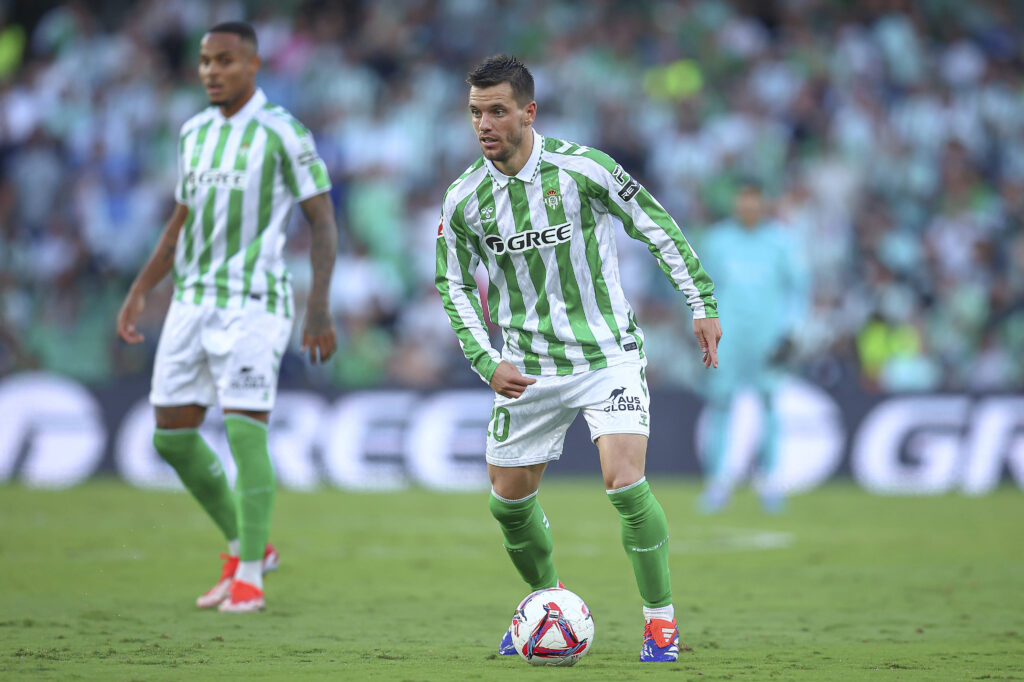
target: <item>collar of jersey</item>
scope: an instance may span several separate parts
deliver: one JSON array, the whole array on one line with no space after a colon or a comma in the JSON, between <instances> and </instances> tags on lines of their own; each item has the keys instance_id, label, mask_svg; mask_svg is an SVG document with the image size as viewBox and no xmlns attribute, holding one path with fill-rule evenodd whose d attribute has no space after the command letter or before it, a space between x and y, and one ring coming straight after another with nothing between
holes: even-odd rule
<instances>
[{"instance_id":1,"label":"collar of jersey","mask_svg":"<svg viewBox=\"0 0 1024 682\"><path fill-rule=\"evenodd\" d=\"M215 107L215 116L217 121L222 124L226 122L229 123L246 120L250 118L267 103L267 98L261 88L257 87L248 102L237 112L229 118L224 117L220 109Z\"/></svg>"},{"instance_id":2,"label":"collar of jersey","mask_svg":"<svg viewBox=\"0 0 1024 682\"><path fill-rule=\"evenodd\" d=\"M507 176L495 167L492 162L485 158L484 163L492 179L499 188L505 188L512 177L517 178L526 183L533 183L539 175L540 164L544 142L544 137L531 128L533 136L533 149L528 160L521 170L514 176Z\"/></svg>"}]
</instances>

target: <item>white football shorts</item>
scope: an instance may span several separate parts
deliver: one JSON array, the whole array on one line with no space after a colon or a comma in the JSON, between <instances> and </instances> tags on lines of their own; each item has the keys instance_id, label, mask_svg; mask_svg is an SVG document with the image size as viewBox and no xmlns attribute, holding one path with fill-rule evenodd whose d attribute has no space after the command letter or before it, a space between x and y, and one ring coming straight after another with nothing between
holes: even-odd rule
<instances>
[{"instance_id":1,"label":"white football shorts","mask_svg":"<svg viewBox=\"0 0 1024 682\"><path fill-rule=\"evenodd\" d=\"M605 434L630 433L650 435L649 398L643 360L636 360L608 367L567 376L539 376L517 400L496 395L488 430L485 460L492 465L508 467L523 466L556 460L561 456L566 431L581 409L588 424L592 441Z\"/></svg>"},{"instance_id":2,"label":"white football shorts","mask_svg":"<svg viewBox=\"0 0 1024 682\"><path fill-rule=\"evenodd\" d=\"M292 320L268 312L258 304L238 309L226 309L172 301L166 317L156 353L150 397L153 406L171 406L193 404L208 406L218 403L222 408L269 412L275 403L279 366L291 334Z\"/></svg>"}]
</instances>

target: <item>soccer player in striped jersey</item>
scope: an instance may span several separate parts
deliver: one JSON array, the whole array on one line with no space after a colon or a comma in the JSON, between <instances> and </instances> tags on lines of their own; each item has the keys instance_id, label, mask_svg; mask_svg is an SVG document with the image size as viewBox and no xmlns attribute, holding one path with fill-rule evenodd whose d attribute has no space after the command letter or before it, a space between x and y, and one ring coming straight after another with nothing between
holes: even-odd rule
<instances>
[{"instance_id":1,"label":"soccer player in striped jersey","mask_svg":"<svg viewBox=\"0 0 1024 682\"><path fill-rule=\"evenodd\" d=\"M199 607L231 612L251 612L265 608L262 574L276 567L278 554L267 542L276 484L268 449L267 426L276 393L278 369L291 332L294 312L290 279L282 258L285 231L294 203L298 202L312 230L311 260L313 279L303 325L301 350L314 362L327 360L336 349L336 335L328 307L329 284L336 255L337 232L327 173L309 131L285 110L268 102L254 80L260 66L255 31L246 23L232 22L215 25L201 40L198 72L212 105L182 125L178 151L179 175L175 196L177 204L153 252L128 293L117 319L118 335L129 344L144 340L135 327L147 294L170 272L174 281L174 293L157 349L150 398L157 416L153 444L226 537L228 549L219 582L196 600ZM229 445L239 472L234 492L229 487L217 457L198 432L208 407L216 402L222 407Z\"/></svg>"},{"instance_id":2,"label":"soccer player in striped jersey","mask_svg":"<svg viewBox=\"0 0 1024 682\"><path fill-rule=\"evenodd\" d=\"M537 491L547 463L560 457L566 429L582 408L598 451L607 495L621 517L622 544L631 562L642 599L645 625L641 661L676 661L680 641L671 597L667 519L644 477L649 419L643 333L624 295L619 278L614 235L620 228L646 245L692 309L694 331L708 367L717 367L717 344L721 335L712 283L677 225L646 189L602 151L540 135L531 128L537 112L531 73L518 59L501 55L486 60L469 74L469 112L483 155L446 190L437 238L436 284L453 328L472 367L497 393L487 436L486 457L492 488L488 504L502 531L509 557L532 591L560 584L552 559L552 537L548 520L537 501ZM500 354L489 342L473 272L482 262L488 277L487 303L491 319L502 329L504 344ZM498 647L501 654L515 654L509 632Z\"/></svg>"}]
</instances>

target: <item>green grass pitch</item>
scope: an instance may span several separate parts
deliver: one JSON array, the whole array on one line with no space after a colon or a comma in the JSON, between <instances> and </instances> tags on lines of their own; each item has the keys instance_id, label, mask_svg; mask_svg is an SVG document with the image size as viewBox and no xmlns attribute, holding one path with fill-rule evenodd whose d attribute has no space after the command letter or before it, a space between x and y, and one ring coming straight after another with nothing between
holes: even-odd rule
<instances>
[{"instance_id":1,"label":"green grass pitch","mask_svg":"<svg viewBox=\"0 0 1024 682\"><path fill-rule=\"evenodd\" d=\"M573 669L538 669L515 657L496 657L494 651L516 602L526 593L501 547L499 531L487 511L485 494L440 494L419 490L390 494L354 494L334 490L279 494L272 536L281 553L281 569L267 577L268 611L236 617L194 609L193 599L216 579L221 541L199 509L186 494L140 491L105 479L65 492L41 492L10 485L0 487L0 679L118 680L216 679L486 680L499 679L676 680L925 680L1024 679L1024 495L1008 486L987 497L884 498L870 496L850 484L836 483L794 499L780 517L763 516L748 493L721 515L703 518L694 512L695 482L654 477L653 486L671 521L674 595L682 638L691 648L675 664L638 664L642 619L630 567L619 543L618 521L598 478L550 479L542 486L541 501L553 525L557 567L567 585L586 599L596 617L595 649Z\"/></svg>"}]
</instances>

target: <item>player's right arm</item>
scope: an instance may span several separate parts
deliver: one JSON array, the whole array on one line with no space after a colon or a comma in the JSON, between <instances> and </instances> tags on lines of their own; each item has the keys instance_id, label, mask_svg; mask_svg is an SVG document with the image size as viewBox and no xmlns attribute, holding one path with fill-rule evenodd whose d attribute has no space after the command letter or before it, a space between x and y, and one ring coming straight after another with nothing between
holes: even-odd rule
<instances>
[{"instance_id":1,"label":"player's right arm","mask_svg":"<svg viewBox=\"0 0 1024 682\"><path fill-rule=\"evenodd\" d=\"M129 343L140 343L145 337L136 330L136 323L144 308L146 295L173 269L175 252L178 238L189 211L188 207L178 203L175 208L161 235L160 239L148 260L139 273L131 286L118 315L117 324L117 333L120 338Z\"/></svg>"},{"instance_id":2,"label":"player's right arm","mask_svg":"<svg viewBox=\"0 0 1024 682\"><path fill-rule=\"evenodd\" d=\"M450 197L451 189L443 207L436 243L436 270L435 283L451 325L472 368L484 381L490 383L501 360L500 355L490 344L474 273L481 259L473 243L476 239L471 234L461 214L463 203L456 204Z\"/></svg>"}]
</instances>

